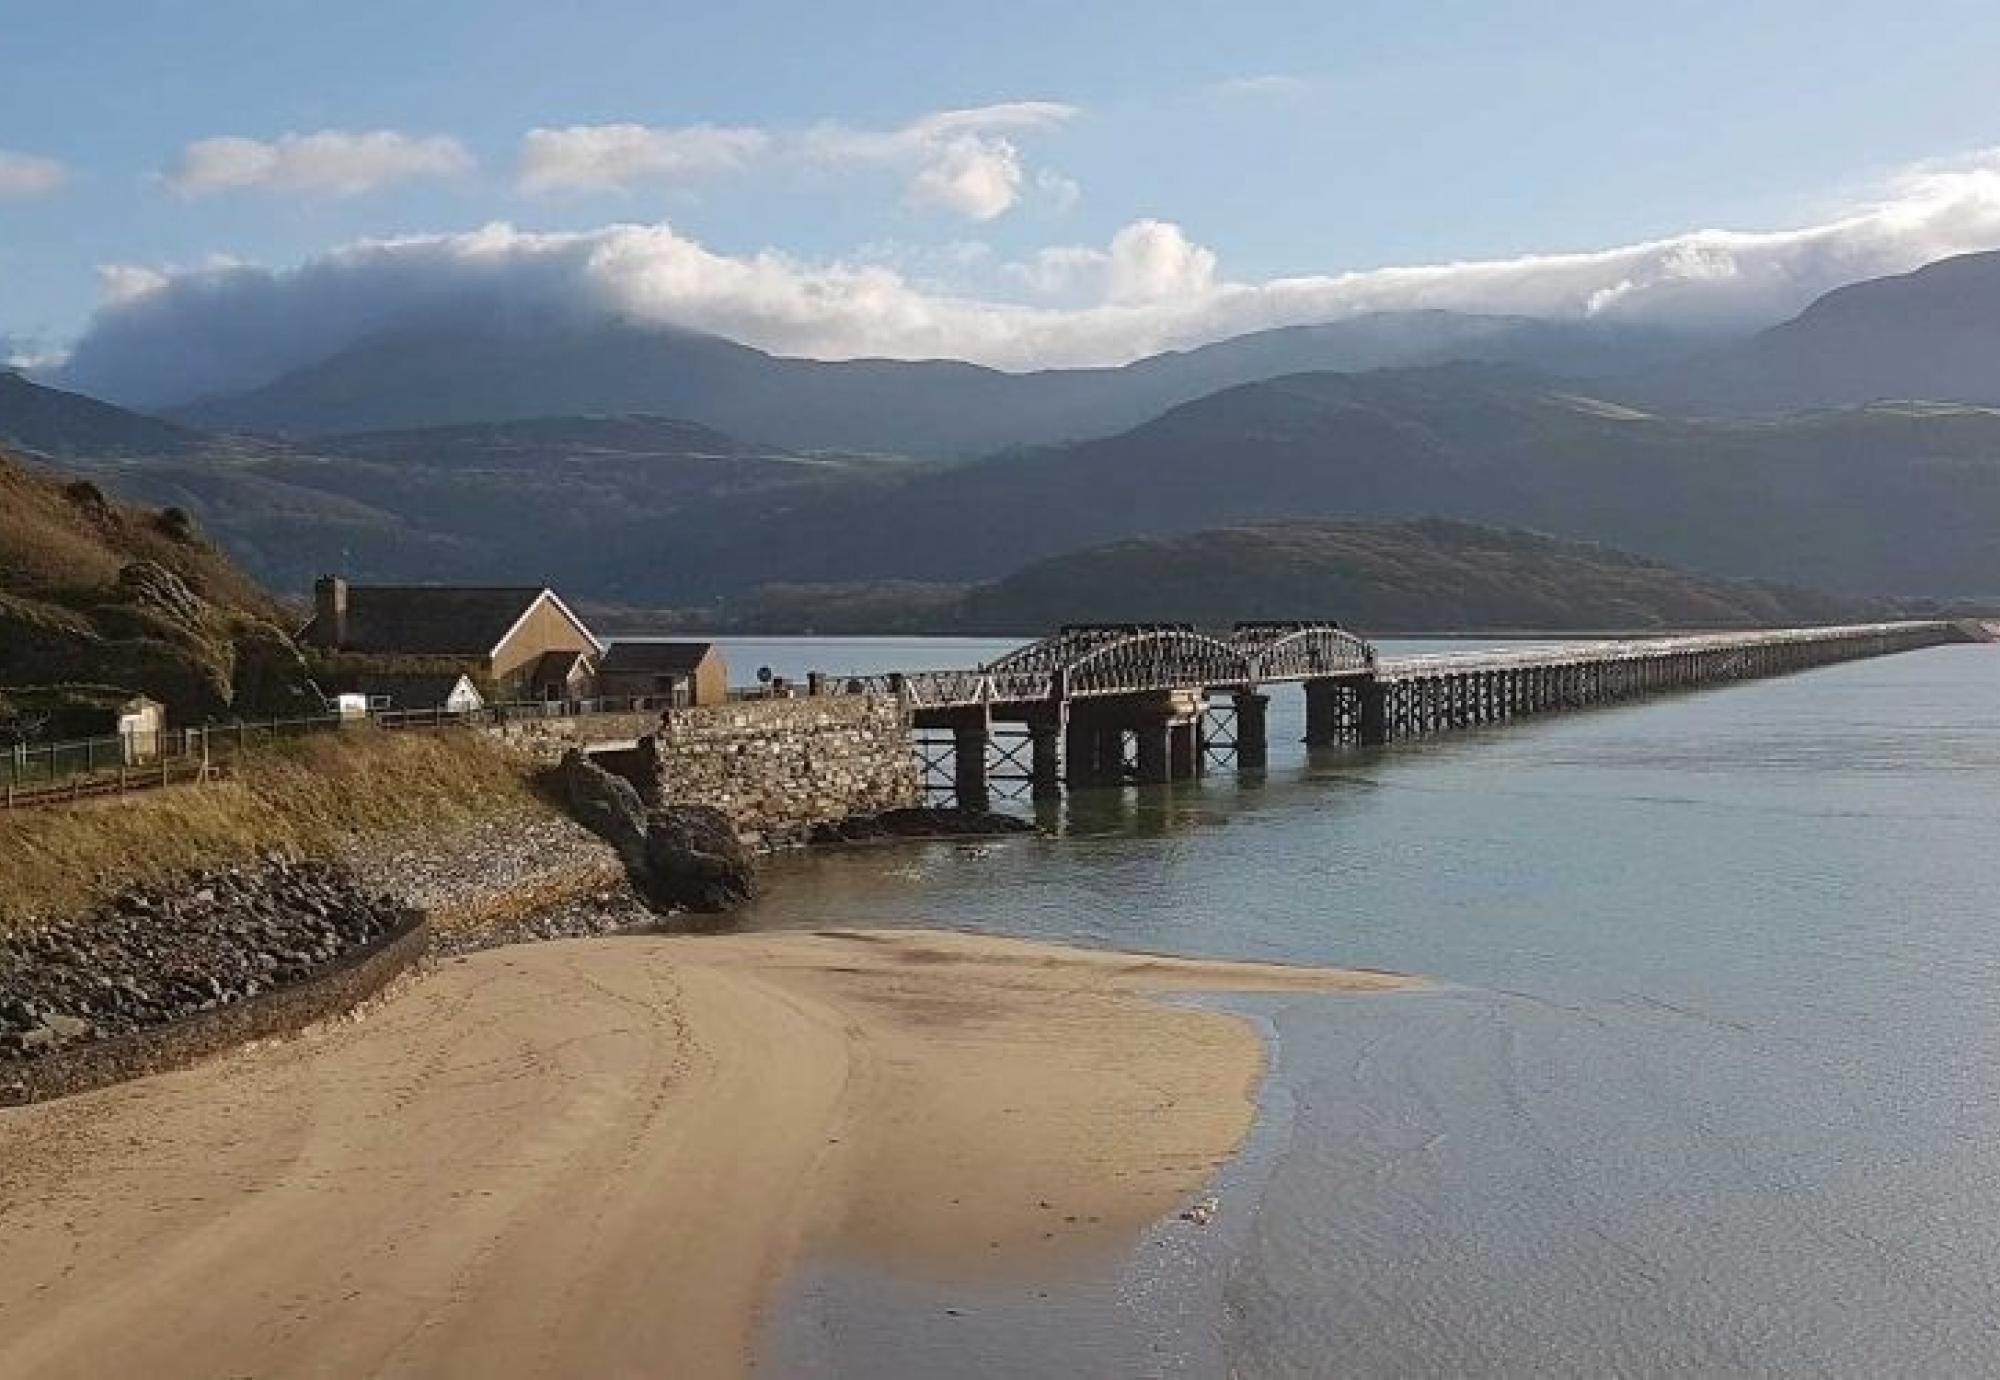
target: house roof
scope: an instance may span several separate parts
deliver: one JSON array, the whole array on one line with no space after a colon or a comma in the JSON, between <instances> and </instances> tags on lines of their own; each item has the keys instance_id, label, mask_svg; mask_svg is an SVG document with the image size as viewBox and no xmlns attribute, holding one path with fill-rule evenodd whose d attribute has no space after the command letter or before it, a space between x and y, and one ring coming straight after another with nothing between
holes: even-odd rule
<instances>
[{"instance_id":1,"label":"house roof","mask_svg":"<svg viewBox=\"0 0 2000 1380\"><path fill-rule=\"evenodd\" d=\"M536 661L528 677L529 683L539 685L565 681L573 674L580 662L588 663L589 653L572 650L554 650L542 654Z\"/></svg>"},{"instance_id":2,"label":"house roof","mask_svg":"<svg viewBox=\"0 0 2000 1380\"><path fill-rule=\"evenodd\" d=\"M692 642L620 641L612 643L600 664L600 673L642 673L684 675L694 674L700 663L717 650L712 642Z\"/></svg>"},{"instance_id":3,"label":"house roof","mask_svg":"<svg viewBox=\"0 0 2000 1380\"><path fill-rule=\"evenodd\" d=\"M462 674L449 672L416 672L412 673L360 673L333 678L325 687L330 694L358 693L374 697L387 697L393 706L400 709L430 709L444 706L463 683L469 685L469 678Z\"/></svg>"},{"instance_id":4,"label":"house roof","mask_svg":"<svg viewBox=\"0 0 2000 1380\"><path fill-rule=\"evenodd\" d=\"M340 650L368 653L482 656L490 655L545 595L581 629L583 625L548 589L527 587L354 586L348 589L346 627ZM310 639L318 617L307 625L306 636Z\"/></svg>"}]
</instances>

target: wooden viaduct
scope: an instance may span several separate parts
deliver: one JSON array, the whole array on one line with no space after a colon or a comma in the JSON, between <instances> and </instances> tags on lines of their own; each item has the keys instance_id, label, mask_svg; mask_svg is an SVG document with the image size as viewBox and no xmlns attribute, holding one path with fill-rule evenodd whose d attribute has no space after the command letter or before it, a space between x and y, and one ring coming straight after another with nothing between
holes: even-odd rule
<instances>
[{"instance_id":1,"label":"wooden viaduct","mask_svg":"<svg viewBox=\"0 0 2000 1380\"><path fill-rule=\"evenodd\" d=\"M978 668L854 677L811 676L811 694L892 694L905 702L918 735L947 734L944 750L925 754L928 767L948 756L954 793L961 804L982 807L990 798L997 724L1018 724L1015 746L1001 748L1001 762L1043 797L1074 787L1124 782L1165 783L1195 777L1215 757L1254 769L1268 760L1267 686L1297 683L1305 688L1307 745L1378 745L1513 719L1709 685L1769 676L1949 643L1992 640L1982 627L1947 621L1916 621L1565 644L1508 651L1389 657L1333 622L1246 622L1222 633L1180 624L1073 625Z\"/></svg>"}]
</instances>

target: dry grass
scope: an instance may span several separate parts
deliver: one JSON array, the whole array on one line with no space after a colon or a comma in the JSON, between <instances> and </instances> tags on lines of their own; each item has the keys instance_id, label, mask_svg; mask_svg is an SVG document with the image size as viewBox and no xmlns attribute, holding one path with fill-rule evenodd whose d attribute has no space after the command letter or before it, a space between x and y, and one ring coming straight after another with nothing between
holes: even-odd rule
<instances>
[{"instance_id":1,"label":"dry grass","mask_svg":"<svg viewBox=\"0 0 2000 1380\"><path fill-rule=\"evenodd\" d=\"M251 756L229 780L61 807L0 814L0 930L79 911L135 883L160 881L178 873L242 862L276 851L293 857L322 856L357 840L413 831L438 832L511 813L547 810L525 762L478 733L347 730L339 735L286 742Z\"/></svg>"}]
</instances>

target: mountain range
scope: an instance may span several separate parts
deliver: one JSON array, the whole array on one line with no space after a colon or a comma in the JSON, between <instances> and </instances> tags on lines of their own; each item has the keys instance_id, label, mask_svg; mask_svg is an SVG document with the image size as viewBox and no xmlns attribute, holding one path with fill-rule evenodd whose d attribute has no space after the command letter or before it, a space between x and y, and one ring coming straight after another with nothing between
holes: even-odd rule
<instances>
[{"instance_id":1,"label":"mountain range","mask_svg":"<svg viewBox=\"0 0 2000 1380\"><path fill-rule=\"evenodd\" d=\"M376 338L253 392L152 417L0 375L0 439L143 501L184 508L266 582L291 590L336 567L364 579L556 582L584 598L642 606L743 599L760 585L886 582L975 585L1087 546L1284 520L1442 517L1608 544L1717 577L1814 586L1848 595L1995 596L2000 586L2000 254L1977 254L1830 293L1794 320L1747 340L1691 351L1688 342L1607 327L1411 312L1256 334L1115 369L1006 374L957 362L791 361L711 337L624 325L471 331L463 324Z\"/></svg>"},{"instance_id":2,"label":"mountain range","mask_svg":"<svg viewBox=\"0 0 2000 1380\"><path fill-rule=\"evenodd\" d=\"M1115 368L1009 373L956 361L849 360L832 362L776 356L714 336L621 323L471 318L380 333L244 394L198 401L169 411L171 419L195 428L318 437L335 433L567 415L643 413L688 419L767 446L963 458L1014 447L1108 434L1138 424L1177 404L1241 383L1290 373L1418 366L1463 359L1513 363L1560 373L1631 369L1672 358L1686 342L1651 329L1428 311L1376 314L1328 324L1264 331Z\"/></svg>"}]
</instances>

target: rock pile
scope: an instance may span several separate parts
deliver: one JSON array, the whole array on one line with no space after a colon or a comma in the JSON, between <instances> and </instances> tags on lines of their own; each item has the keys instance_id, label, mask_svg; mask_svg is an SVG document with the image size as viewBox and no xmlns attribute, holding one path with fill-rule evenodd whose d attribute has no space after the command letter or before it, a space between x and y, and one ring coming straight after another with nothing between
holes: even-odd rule
<instances>
[{"instance_id":1,"label":"rock pile","mask_svg":"<svg viewBox=\"0 0 2000 1380\"><path fill-rule=\"evenodd\" d=\"M90 915L22 934L0 936L0 1060L34 1058L66 1045L144 1030L245 999L311 976L354 951L388 937L405 923L407 913L390 900L365 892L344 869L272 858L259 866L202 874L175 886L132 889Z\"/></svg>"},{"instance_id":2,"label":"rock pile","mask_svg":"<svg viewBox=\"0 0 2000 1380\"><path fill-rule=\"evenodd\" d=\"M975 837L1037 833L1036 825L1019 817L990 811L925 807L910 807L851 817L841 821L815 826L809 840L816 845L901 839Z\"/></svg>"},{"instance_id":3,"label":"rock pile","mask_svg":"<svg viewBox=\"0 0 2000 1380\"><path fill-rule=\"evenodd\" d=\"M572 811L578 820L613 846L624 863L635 889L657 911L723 912L756 895L756 863L726 814L715 808L697 805L671 805L649 810L631 783L592 762L585 754L572 750L562 760L562 778Z\"/></svg>"}]
</instances>

